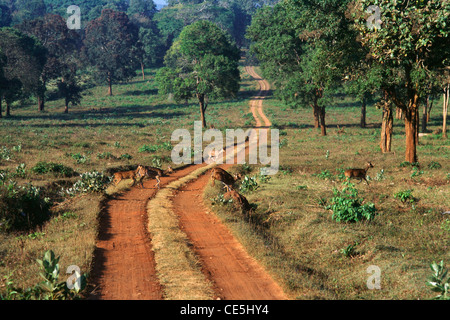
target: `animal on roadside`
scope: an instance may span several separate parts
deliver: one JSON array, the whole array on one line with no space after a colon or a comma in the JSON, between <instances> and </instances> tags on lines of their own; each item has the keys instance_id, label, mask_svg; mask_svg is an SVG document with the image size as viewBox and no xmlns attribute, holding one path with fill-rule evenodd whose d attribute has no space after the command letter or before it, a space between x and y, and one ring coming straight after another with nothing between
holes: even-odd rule
<instances>
[{"instance_id":1,"label":"animal on roadside","mask_svg":"<svg viewBox=\"0 0 450 320\"><path fill-rule=\"evenodd\" d=\"M160 186L159 188L160 182L160 177L165 176L165 173L161 169L154 167L148 166L144 166L145 173L143 175L141 180L146 177L152 179L156 179L157 183L155 185L159 190ZM169 168L171 169L170 165Z\"/></svg>"},{"instance_id":2,"label":"animal on roadside","mask_svg":"<svg viewBox=\"0 0 450 320\"><path fill-rule=\"evenodd\" d=\"M232 175L222 168L216 167L211 170L211 185L214 186L215 184L215 180L217 180L223 183L224 185L229 187L233 185L236 181L241 179L242 178L241 174L235 174L234 176Z\"/></svg>"},{"instance_id":3,"label":"animal on roadside","mask_svg":"<svg viewBox=\"0 0 450 320\"><path fill-rule=\"evenodd\" d=\"M222 147L222 149L218 151L213 149L214 150L209 151L208 157L209 155L208 159L213 161L214 163L217 159L218 161L219 156L221 156L225 150Z\"/></svg>"},{"instance_id":4,"label":"animal on roadside","mask_svg":"<svg viewBox=\"0 0 450 320\"><path fill-rule=\"evenodd\" d=\"M355 178L360 180L360 183L363 179L365 180L367 184L369 184L366 178L367 172L369 169L374 167L371 162L369 162L365 165L367 166L363 169L349 169L344 172L344 174L347 179L351 178Z\"/></svg>"},{"instance_id":5,"label":"animal on roadside","mask_svg":"<svg viewBox=\"0 0 450 320\"><path fill-rule=\"evenodd\" d=\"M242 195L240 194L231 187L226 185L227 191L223 196L225 200L227 200L232 199L234 204L237 209L241 209L243 212L247 212L251 210L252 208L249 203L247 199Z\"/></svg>"},{"instance_id":6,"label":"animal on roadside","mask_svg":"<svg viewBox=\"0 0 450 320\"><path fill-rule=\"evenodd\" d=\"M132 179L133 181L132 187L136 182L137 178L145 175L145 169L143 166L139 165L136 170L124 171L114 173L114 178L113 183L117 186L120 181L124 179ZM142 179L139 179L139 184L143 187L142 183Z\"/></svg>"}]
</instances>

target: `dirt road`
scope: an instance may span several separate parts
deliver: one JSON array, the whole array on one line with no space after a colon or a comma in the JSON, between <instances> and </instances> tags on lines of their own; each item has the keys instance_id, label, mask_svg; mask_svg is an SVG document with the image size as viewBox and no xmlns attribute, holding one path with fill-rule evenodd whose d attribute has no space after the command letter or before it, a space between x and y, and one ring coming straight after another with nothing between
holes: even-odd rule
<instances>
[{"instance_id":1,"label":"dirt road","mask_svg":"<svg viewBox=\"0 0 450 320\"><path fill-rule=\"evenodd\" d=\"M153 186L153 180L144 183L145 189L133 188L108 203L102 215L101 224L94 262L94 281L97 288L93 297L106 300L123 299L149 299L154 300L163 299L163 293L155 272L155 261L150 237L146 229L146 204L150 198L154 197L157 191ZM173 204L174 212L179 216L181 229L186 233L193 245L193 249L202 261L202 269L214 285L216 295L223 299L262 300L287 299L280 287L270 276L245 250L218 218L205 207L202 201L203 191L209 180L209 171L206 174L174 191ZM270 88L269 84L255 73L253 67L246 67L246 71L259 82L261 92L251 100L250 107L256 121L256 128L270 127L271 123L263 113L263 100ZM171 182L187 175L203 165L192 165L161 180L161 189ZM226 169L231 165L220 165Z\"/></svg>"}]
</instances>

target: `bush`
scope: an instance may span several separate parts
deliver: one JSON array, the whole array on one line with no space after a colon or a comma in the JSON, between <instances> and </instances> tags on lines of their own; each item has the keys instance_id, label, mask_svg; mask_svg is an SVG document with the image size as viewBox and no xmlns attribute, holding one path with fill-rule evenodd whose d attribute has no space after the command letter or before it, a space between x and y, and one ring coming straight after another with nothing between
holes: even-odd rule
<instances>
[{"instance_id":1,"label":"bush","mask_svg":"<svg viewBox=\"0 0 450 320\"><path fill-rule=\"evenodd\" d=\"M257 182L256 177L251 177L245 176L240 186L240 191L247 193L250 192L255 191L259 186Z\"/></svg>"},{"instance_id":2,"label":"bush","mask_svg":"<svg viewBox=\"0 0 450 320\"><path fill-rule=\"evenodd\" d=\"M442 261L438 264L435 262L429 265L433 273L432 273L427 284L433 292L439 293L439 295L433 298L436 300L450 300L450 277L445 279L449 270L444 267L444 262Z\"/></svg>"},{"instance_id":3,"label":"bush","mask_svg":"<svg viewBox=\"0 0 450 320\"><path fill-rule=\"evenodd\" d=\"M112 177L104 175L105 174L95 171L91 172L87 172L80 175L81 179L76 182L71 189L70 187L66 192L71 195L78 193L99 192L103 192L108 186L112 179Z\"/></svg>"},{"instance_id":4,"label":"bush","mask_svg":"<svg viewBox=\"0 0 450 320\"><path fill-rule=\"evenodd\" d=\"M394 198L399 199L402 203L408 202L412 203L416 200L415 199L412 194L413 190L412 189L408 189L410 190L400 191L394 194Z\"/></svg>"},{"instance_id":5,"label":"bush","mask_svg":"<svg viewBox=\"0 0 450 320\"><path fill-rule=\"evenodd\" d=\"M331 205L325 207L333 211L332 217L335 221L342 222L355 222L363 220L372 220L376 214L376 209L374 203L363 204L363 199L358 197L358 192L352 183L346 181L342 183L344 186L341 192L336 188L333 189L334 196L331 200Z\"/></svg>"},{"instance_id":6,"label":"bush","mask_svg":"<svg viewBox=\"0 0 450 320\"><path fill-rule=\"evenodd\" d=\"M50 162L39 162L30 170L33 172L37 174L44 174L51 173L57 176L67 177L71 177L75 175L76 174L74 170L72 168L65 166L61 164Z\"/></svg>"},{"instance_id":7,"label":"bush","mask_svg":"<svg viewBox=\"0 0 450 320\"><path fill-rule=\"evenodd\" d=\"M36 260L41 269L40 275L44 280L32 287L25 289L15 288L12 281L7 278L6 285L6 295L0 295L0 300L68 300L80 298L80 294L86 287L86 275L79 274L75 275L76 279L71 290L68 287L67 281L59 282L60 269L59 262L60 257L55 257L53 251L49 250L44 253L43 259Z\"/></svg>"},{"instance_id":8,"label":"bush","mask_svg":"<svg viewBox=\"0 0 450 320\"><path fill-rule=\"evenodd\" d=\"M47 220L50 216L50 210L51 204L50 199L44 197L40 189L29 184L25 186L17 186L15 182L11 181L7 184L0 182L0 230L10 231L14 230L21 231L31 229Z\"/></svg>"}]
</instances>

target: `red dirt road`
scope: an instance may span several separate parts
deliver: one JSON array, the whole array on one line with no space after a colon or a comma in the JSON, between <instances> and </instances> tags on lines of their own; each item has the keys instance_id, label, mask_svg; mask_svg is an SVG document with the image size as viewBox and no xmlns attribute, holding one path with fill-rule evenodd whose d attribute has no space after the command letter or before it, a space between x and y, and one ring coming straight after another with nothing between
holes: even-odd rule
<instances>
[{"instance_id":1,"label":"red dirt road","mask_svg":"<svg viewBox=\"0 0 450 320\"><path fill-rule=\"evenodd\" d=\"M147 223L146 205L149 199L155 196L154 180L144 182L144 189L134 187L107 203L100 218L100 230L94 257L92 277L95 289L90 296L91 299L120 300L163 300L163 291L156 276L154 255L152 249L150 237L146 229ZM288 299L281 288L245 250L218 218L205 207L202 200L204 188L209 181L209 171L206 174L180 188L172 199L174 210L180 217L180 227L189 237L197 254L202 262L203 270L214 284L216 295L222 299L263 300ZM270 122L264 114L262 108L263 100L270 88L269 84L258 76L250 66L245 70L257 80L261 88L260 94L251 101L250 106L258 127L270 127ZM189 166L161 179L161 189L173 181L185 176L203 165ZM226 170L231 165L220 165Z\"/></svg>"},{"instance_id":2,"label":"red dirt road","mask_svg":"<svg viewBox=\"0 0 450 320\"><path fill-rule=\"evenodd\" d=\"M282 290L277 284L253 258L249 256L245 250L228 229L216 216L207 209L203 203L203 190L210 181L209 171L205 175L181 188L173 199L174 211L180 216L180 226L193 244L194 250L201 260L204 272L215 285L215 293L220 299L227 300L283 300L287 299Z\"/></svg>"}]
</instances>

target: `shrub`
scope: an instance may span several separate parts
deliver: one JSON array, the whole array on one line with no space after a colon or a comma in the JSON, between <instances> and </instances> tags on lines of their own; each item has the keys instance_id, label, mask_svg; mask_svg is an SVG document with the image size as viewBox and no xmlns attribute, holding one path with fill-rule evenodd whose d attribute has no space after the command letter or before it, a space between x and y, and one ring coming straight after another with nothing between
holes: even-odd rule
<instances>
[{"instance_id":1,"label":"shrub","mask_svg":"<svg viewBox=\"0 0 450 320\"><path fill-rule=\"evenodd\" d=\"M429 266L433 272L428 281L427 284L433 292L437 292L440 294L433 298L436 300L450 300L450 277L445 280L449 269L444 268L444 262L442 261L438 265L435 261Z\"/></svg>"},{"instance_id":2,"label":"shrub","mask_svg":"<svg viewBox=\"0 0 450 320\"><path fill-rule=\"evenodd\" d=\"M412 194L413 190L411 189L408 190L400 191L394 194L394 198L399 199L402 203L408 202L412 203L416 200L415 199Z\"/></svg>"},{"instance_id":3,"label":"shrub","mask_svg":"<svg viewBox=\"0 0 450 320\"><path fill-rule=\"evenodd\" d=\"M250 192L255 191L259 186L256 180L256 177L251 177L245 176L240 186L240 191L247 193Z\"/></svg>"},{"instance_id":4,"label":"shrub","mask_svg":"<svg viewBox=\"0 0 450 320\"><path fill-rule=\"evenodd\" d=\"M333 189L334 197L330 200L331 204L325 207L333 211L332 219L339 222L355 222L363 220L372 220L376 214L376 209L374 203L363 204L363 199L358 197L358 192L352 183L346 181L342 183L344 186L341 192L336 188Z\"/></svg>"},{"instance_id":5,"label":"shrub","mask_svg":"<svg viewBox=\"0 0 450 320\"><path fill-rule=\"evenodd\" d=\"M433 162L429 163L427 167L430 169L438 169L442 168L442 166L439 162L431 161Z\"/></svg>"},{"instance_id":6,"label":"shrub","mask_svg":"<svg viewBox=\"0 0 450 320\"><path fill-rule=\"evenodd\" d=\"M51 204L50 199L44 197L40 189L29 184L25 186L17 186L15 182L11 181L7 184L0 182L0 230L11 231L16 230L20 231L24 230L28 230L46 221L50 216L50 210Z\"/></svg>"},{"instance_id":7,"label":"shrub","mask_svg":"<svg viewBox=\"0 0 450 320\"><path fill-rule=\"evenodd\" d=\"M55 257L53 251L49 250L44 253L43 258L36 260L41 269L40 275L44 280L32 287L25 289L15 288L12 281L7 278L6 285L6 295L0 295L0 300L63 300L76 299L80 298L80 293L86 288L86 275L77 274L75 280L72 284L73 288L69 289L67 285L67 281L59 282L60 269L59 262L60 257Z\"/></svg>"},{"instance_id":8,"label":"shrub","mask_svg":"<svg viewBox=\"0 0 450 320\"><path fill-rule=\"evenodd\" d=\"M74 183L73 187L66 190L69 195L74 195L77 193L101 192L105 190L112 179L112 177L104 175L105 174L95 171L89 172L84 173L80 176L80 180Z\"/></svg>"},{"instance_id":9,"label":"shrub","mask_svg":"<svg viewBox=\"0 0 450 320\"><path fill-rule=\"evenodd\" d=\"M71 168L63 165L61 164L50 162L39 162L30 170L33 172L37 174L44 174L51 173L57 176L67 177L71 177L75 175L75 171Z\"/></svg>"}]
</instances>

